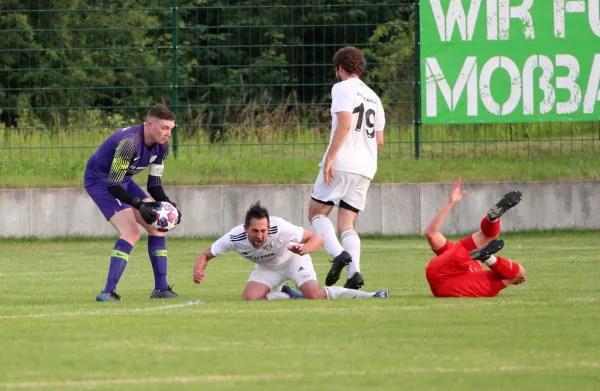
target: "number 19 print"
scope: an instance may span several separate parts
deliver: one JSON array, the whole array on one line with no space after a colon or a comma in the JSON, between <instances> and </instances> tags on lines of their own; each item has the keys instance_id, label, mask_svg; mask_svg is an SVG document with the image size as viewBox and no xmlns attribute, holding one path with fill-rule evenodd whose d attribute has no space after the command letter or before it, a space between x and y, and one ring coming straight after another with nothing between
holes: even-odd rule
<instances>
[{"instance_id":1,"label":"number 19 print","mask_svg":"<svg viewBox=\"0 0 600 391\"><path fill-rule=\"evenodd\" d=\"M358 113L358 117L355 128L355 132L361 132L364 126L367 137L373 138L375 134L374 125L375 127L375 110L369 108L365 111L364 103L361 103L359 106L355 107L352 113L353 115ZM364 118L364 124L363 121L363 116Z\"/></svg>"}]
</instances>

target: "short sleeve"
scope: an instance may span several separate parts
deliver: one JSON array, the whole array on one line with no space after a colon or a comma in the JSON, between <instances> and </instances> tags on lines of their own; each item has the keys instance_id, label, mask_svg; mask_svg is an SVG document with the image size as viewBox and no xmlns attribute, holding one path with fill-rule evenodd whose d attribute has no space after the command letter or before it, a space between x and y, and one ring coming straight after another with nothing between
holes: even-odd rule
<instances>
[{"instance_id":1,"label":"short sleeve","mask_svg":"<svg viewBox=\"0 0 600 391\"><path fill-rule=\"evenodd\" d=\"M375 131L383 131L386 123L385 117L385 113L384 109L380 100L378 100L377 103L377 110L378 112L375 119Z\"/></svg>"},{"instance_id":2,"label":"short sleeve","mask_svg":"<svg viewBox=\"0 0 600 391\"><path fill-rule=\"evenodd\" d=\"M285 242L300 243L302 240L304 233L304 228L297 226L286 221L280 218L278 221L278 227L280 234L282 238Z\"/></svg>"},{"instance_id":3,"label":"short sleeve","mask_svg":"<svg viewBox=\"0 0 600 391\"><path fill-rule=\"evenodd\" d=\"M226 253L234 249L233 244L230 239L230 235L228 232L227 234L223 236L211 245L211 254L215 257Z\"/></svg>"},{"instance_id":4,"label":"short sleeve","mask_svg":"<svg viewBox=\"0 0 600 391\"><path fill-rule=\"evenodd\" d=\"M332 100L331 113L348 112L352 113L353 109L353 100L348 90L338 83L332 89L331 96L332 94Z\"/></svg>"},{"instance_id":5,"label":"short sleeve","mask_svg":"<svg viewBox=\"0 0 600 391\"><path fill-rule=\"evenodd\" d=\"M159 165L164 165L164 164L167 159L169 152L169 145L168 141L166 142L160 146L160 150L158 155L154 162L152 162L152 164Z\"/></svg>"}]
</instances>

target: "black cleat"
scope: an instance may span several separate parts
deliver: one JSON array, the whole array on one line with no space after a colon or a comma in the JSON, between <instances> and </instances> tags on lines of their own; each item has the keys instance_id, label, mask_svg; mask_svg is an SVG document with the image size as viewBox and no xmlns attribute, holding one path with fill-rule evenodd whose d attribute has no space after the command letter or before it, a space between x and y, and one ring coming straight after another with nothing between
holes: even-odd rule
<instances>
[{"instance_id":1,"label":"black cleat","mask_svg":"<svg viewBox=\"0 0 600 391\"><path fill-rule=\"evenodd\" d=\"M339 280L341 272L345 266L347 266L352 260L351 256L347 251L343 251L332 260L332 265L326 277L326 285L331 286L335 284Z\"/></svg>"},{"instance_id":2,"label":"black cleat","mask_svg":"<svg viewBox=\"0 0 600 391\"><path fill-rule=\"evenodd\" d=\"M504 246L504 241L500 239L495 239L488 243L485 247L471 251L470 256L472 260L484 261L490 258L491 255L496 253L501 250Z\"/></svg>"},{"instance_id":3,"label":"black cleat","mask_svg":"<svg viewBox=\"0 0 600 391\"><path fill-rule=\"evenodd\" d=\"M505 194L497 204L488 210L487 217L490 221L495 220L502 216L506 211L515 206L521 201L522 197L522 193L519 191L512 191Z\"/></svg>"},{"instance_id":4,"label":"black cleat","mask_svg":"<svg viewBox=\"0 0 600 391\"><path fill-rule=\"evenodd\" d=\"M346 284L345 282L344 288L351 289L359 290L363 287L364 283L364 279L361 273L359 272L355 272L351 278L347 279Z\"/></svg>"},{"instance_id":5,"label":"black cleat","mask_svg":"<svg viewBox=\"0 0 600 391\"><path fill-rule=\"evenodd\" d=\"M167 289L163 290L153 290L153 291L150 297L152 299L163 299L172 298L176 298L179 296L172 290L172 286L168 286Z\"/></svg>"},{"instance_id":6,"label":"black cleat","mask_svg":"<svg viewBox=\"0 0 600 391\"><path fill-rule=\"evenodd\" d=\"M112 301L120 301L122 297L115 292L113 291L111 292L101 292L97 295L96 300L97 301L101 302Z\"/></svg>"}]
</instances>

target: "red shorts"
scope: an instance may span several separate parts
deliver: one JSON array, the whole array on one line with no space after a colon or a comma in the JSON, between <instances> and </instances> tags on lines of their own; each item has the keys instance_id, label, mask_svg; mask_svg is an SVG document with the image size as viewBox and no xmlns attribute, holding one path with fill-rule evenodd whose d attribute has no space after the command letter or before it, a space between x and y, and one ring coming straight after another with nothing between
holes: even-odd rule
<instances>
[{"instance_id":1,"label":"red shorts","mask_svg":"<svg viewBox=\"0 0 600 391\"><path fill-rule=\"evenodd\" d=\"M426 276L434 297L494 297L507 286L502 282L502 278L492 271L483 269L480 263L470 258L470 252L478 248L470 235L455 244L448 240L443 247L435 252L437 256L430 261L426 269Z\"/></svg>"}]
</instances>

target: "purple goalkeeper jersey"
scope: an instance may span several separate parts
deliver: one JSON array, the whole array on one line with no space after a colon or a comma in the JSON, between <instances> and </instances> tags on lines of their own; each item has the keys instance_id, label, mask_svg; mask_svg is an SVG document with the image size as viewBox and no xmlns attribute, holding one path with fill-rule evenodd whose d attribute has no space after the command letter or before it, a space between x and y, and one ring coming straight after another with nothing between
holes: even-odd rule
<instances>
[{"instance_id":1,"label":"purple goalkeeper jersey","mask_svg":"<svg viewBox=\"0 0 600 391\"><path fill-rule=\"evenodd\" d=\"M84 174L84 186L90 186L98 184L102 184L110 186L129 182L132 176L144 170L151 164L162 165L167 158L169 145L167 141L163 145L156 143L147 148L144 141L144 124L124 128L108 137L89 159ZM156 176L149 176L147 188L160 184L160 175Z\"/></svg>"}]
</instances>

